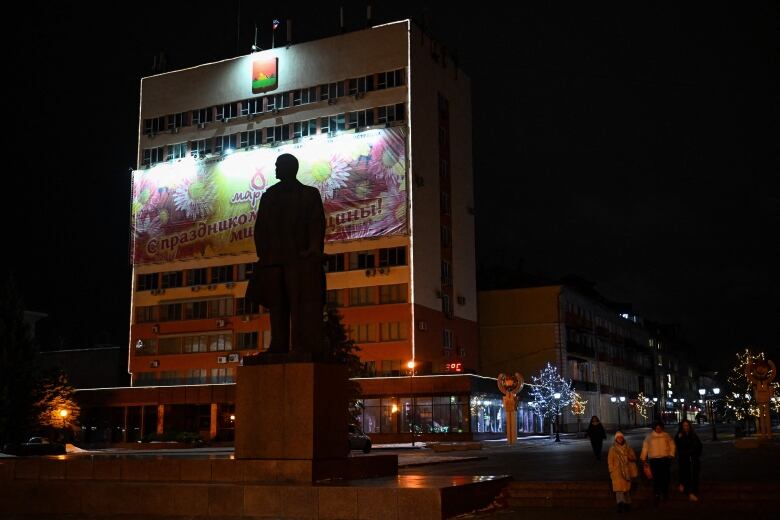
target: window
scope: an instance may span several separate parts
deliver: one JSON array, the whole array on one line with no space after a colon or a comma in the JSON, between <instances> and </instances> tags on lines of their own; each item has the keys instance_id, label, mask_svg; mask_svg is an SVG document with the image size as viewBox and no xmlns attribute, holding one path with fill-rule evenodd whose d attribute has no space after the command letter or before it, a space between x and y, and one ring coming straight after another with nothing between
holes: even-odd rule
<instances>
[{"instance_id":1,"label":"window","mask_svg":"<svg viewBox=\"0 0 780 520\"><path fill-rule=\"evenodd\" d=\"M260 145L262 144L262 130L252 130L254 131L240 132L240 139L239 148L245 148Z\"/></svg>"},{"instance_id":2,"label":"window","mask_svg":"<svg viewBox=\"0 0 780 520\"><path fill-rule=\"evenodd\" d=\"M140 306L136 308L135 323L147 323L156 321L156 306Z\"/></svg>"},{"instance_id":3,"label":"window","mask_svg":"<svg viewBox=\"0 0 780 520\"><path fill-rule=\"evenodd\" d=\"M327 290L327 302L329 306L338 308L339 307L345 307L345 301L346 289L337 289L335 290Z\"/></svg>"},{"instance_id":4,"label":"window","mask_svg":"<svg viewBox=\"0 0 780 520\"><path fill-rule=\"evenodd\" d=\"M181 354L182 341L182 337L165 337L159 338L158 345L158 352L160 355L177 354Z\"/></svg>"},{"instance_id":5,"label":"window","mask_svg":"<svg viewBox=\"0 0 780 520\"><path fill-rule=\"evenodd\" d=\"M269 330L263 330L262 333L262 347L265 351L269 348L271 340L271 331Z\"/></svg>"},{"instance_id":6,"label":"window","mask_svg":"<svg viewBox=\"0 0 780 520\"><path fill-rule=\"evenodd\" d=\"M255 332L239 333L236 334L236 346L237 350L254 349L258 348L258 331L253 331Z\"/></svg>"},{"instance_id":7,"label":"window","mask_svg":"<svg viewBox=\"0 0 780 520\"><path fill-rule=\"evenodd\" d=\"M207 278L207 268L200 268L198 269L191 269L187 271L187 285L191 286L196 285L204 285L208 283Z\"/></svg>"},{"instance_id":8,"label":"window","mask_svg":"<svg viewBox=\"0 0 780 520\"><path fill-rule=\"evenodd\" d=\"M229 150L234 151L237 147L237 140L238 134L227 135L219 136L215 137L215 142L214 149L215 153L220 153L225 152Z\"/></svg>"},{"instance_id":9,"label":"window","mask_svg":"<svg viewBox=\"0 0 780 520\"><path fill-rule=\"evenodd\" d=\"M346 118L344 113L326 117L320 118L320 133L330 133L346 129Z\"/></svg>"},{"instance_id":10,"label":"window","mask_svg":"<svg viewBox=\"0 0 780 520\"><path fill-rule=\"evenodd\" d=\"M349 289L349 306L355 306L371 305L375 304L374 287L361 287L357 288L353 288Z\"/></svg>"},{"instance_id":11,"label":"window","mask_svg":"<svg viewBox=\"0 0 780 520\"><path fill-rule=\"evenodd\" d=\"M367 361L362 364L362 375L365 377L376 377L376 361Z\"/></svg>"},{"instance_id":12,"label":"window","mask_svg":"<svg viewBox=\"0 0 780 520\"><path fill-rule=\"evenodd\" d=\"M363 93L374 89L373 79L373 75L363 76L364 77L353 78L348 81L348 89L349 95L354 95L359 93Z\"/></svg>"},{"instance_id":13,"label":"window","mask_svg":"<svg viewBox=\"0 0 780 520\"><path fill-rule=\"evenodd\" d=\"M452 317L452 313L451 300L449 295L445 293L446 294L442 294L442 312L448 317Z\"/></svg>"},{"instance_id":14,"label":"window","mask_svg":"<svg viewBox=\"0 0 780 520\"><path fill-rule=\"evenodd\" d=\"M253 301L245 298L236 298L236 316L246 315L261 314L261 309L260 305Z\"/></svg>"},{"instance_id":15,"label":"window","mask_svg":"<svg viewBox=\"0 0 780 520\"><path fill-rule=\"evenodd\" d=\"M444 330L443 328L443 347L446 349L451 349L453 345L453 333L451 329L449 329L445 328Z\"/></svg>"},{"instance_id":16,"label":"window","mask_svg":"<svg viewBox=\"0 0 780 520\"><path fill-rule=\"evenodd\" d=\"M402 102L398 104L379 107L377 121L379 123L389 123L395 121L401 121L405 120L405 106Z\"/></svg>"},{"instance_id":17,"label":"window","mask_svg":"<svg viewBox=\"0 0 780 520\"><path fill-rule=\"evenodd\" d=\"M335 254L327 256L326 265L326 272L339 272L345 270L345 263L344 254L340 253Z\"/></svg>"},{"instance_id":18,"label":"window","mask_svg":"<svg viewBox=\"0 0 780 520\"><path fill-rule=\"evenodd\" d=\"M184 353L190 353L207 352L207 347L208 343L207 336L203 335L198 335L196 336L185 336L183 339L183 349Z\"/></svg>"},{"instance_id":19,"label":"window","mask_svg":"<svg viewBox=\"0 0 780 520\"><path fill-rule=\"evenodd\" d=\"M289 130L289 125L278 125L280 126L270 127L266 129L266 143L274 143L288 140L290 139Z\"/></svg>"},{"instance_id":20,"label":"window","mask_svg":"<svg viewBox=\"0 0 780 520\"><path fill-rule=\"evenodd\" d=\"M394 341L405 340L407 336L407 327L405 322L386 322L384 323L380 323L380 341Z\"/></svg>"},{"instance_id":21,"label":"window","mask_svg":"<svg viewBox=\"0 0 780 520\"><path fill-rule=\"evenodd\" d=\"M161 275L162 288L170 288L181 287L183 284L183 275L182 271L174 271L172 272L163 272Z\"/></svg>"},{"instance_id":22,"label":"window","mask_svg":"<svg viewBox=\"0 0 780 520\"><path fill-rule=\"evenodd\" d=\"M135 374L135 386L153 386L157 384L157 372L141 372Z\"/></svg>"},{"instance_id":23,"label":"window","mask_svg":"<svg viewBox=\"0 0 780 520\"><path fill-rule=\"evenodd\" d=\"M167 116L167 130L172 131L185 126L186 117L185 113L179 113L175 114L171 114Z\"/></svg>"},{"instance_id":24,"label":"window","mask_svg":"<svg viewBox=\"0 0 780 520\"><path fill-rule=\"evenodd\" d=\"M163 304L159 306L159 321L177 321L182 319L182 303L171 303L169 304Z\"/></svg>"},{"instance_id":25,"label":"window","mask_svg":"<svg viewBox=\"0 0 780 520\"><path fill-rule=\"evenodd\" d=\"M227 334L220 334L216 335L209 336L209 351L213 352L226 351L232 351L232 339L231 335Z\"/></svg>"},{"instance_id":26,"label":"window","mask_svg":"<svg viewBox=\"0 0 780 520\"><path fill-rule=\"evenodd\" d=\"M352 324L350 332L350 338L354 341L358 343L371 342L375 341L374 324Z\"/></svg>"},{"instance_id":27,"label":"window","mask_svg":"<svg viewBox=\"0 0 780 520\"><path fill-rule=\"evenodd\" d=\"M254 98L245 100L241 103L241 115L244 116L257 114L263 112L263 98L261 97Z\"/></svg>"},{"instance_id":28,"label":"window","mask_svg":"<svg viewBox=\"0 0 780 520\"><path fill-rule=\"evenodd\" d=\"M158 273L150 273L146 274L141 274L137 276L136 290L139 291L155 289L159 287L158 283L159 279Z\"/></svg>"},{"instance_id":29,"label":"window","mask_svg":"<svg viewBox=\"0 0 780 520\"><path fill-rule=\"evenodd\" d=\"M233 118L237 117L239 112L238 109L238 103L230 103L226 104L217 106L216 111L216 121L226 121Z\"/></svg>"},{"instance_id":30,"label":"window","mask_svg":"<svg viewBox=\"0 0 780 520\"><path fill-rule=\"evenodd\" d=\"M302 89L293 91L293 105L295 106L302 105L315 102L317 101L317 95L316 87L309 87L311 88Z\"/></svg>"},{"instance_id":31,"label":"window","mask_svg":"<svg viewBox=\"0 0 780 520\"><path fill-rule=\"evenodd\" d=\"M316 135L317 131L317 124L316 119L312 119L307 121L297 122L293 123L293 138L299 138L307 136L311 136Z\"/></svg>"},{"instance_id":32,"label":"window","mask_svg":"<svg viewBox=\"0 0 780 520\"><path fill-rule=\"evenodd\" d=\"M195 157L202 157L207 154L211 153L211 139L202 139L200 140L192 141L190 147L191 145L191 154Z\"/></svg>"},{"instance_id":33,"label":"window","mask_svg":"<svg viewBox=\"0 0 780 520\"><path fill-rule=\"evenodd\" d=\"M439 136L439 147L442 148L446 148L448 145L448 129L445 127L441 126L440 125L438 134Z\"/></svg>"},{"instance_id":34,"label":"window","mask_svg":"<svg viewBox=\"0 0 780 520\"><path fill-rule=\"evenodd\" d=\"M441 247L446 248L450 247L451 243L451 232L449 227L445 225L440 226L441 240Z\"/></svg>"},{"instance_id":35,"label":"window","mask_svg":"<svg viewBox=\"0 0 780 520\"><path fill-rule=\"evenodd\" d=\"M158 134L164 129L166 124L165 117L158 117L156 118L144 119L144 135L153 135Z\"/></svg>"},{"instance_id":36,"label":"window","mask_svg":"<svg viewBox=\"0 0 780 520\"><path fill-rule=\"evenodd\" d=\"M451 206L450 197L449 193L445 192L441 192L440 197L440 210L442 214L447 215L451 215Z\"/></svg>"},{"instance_id":37,"label":"window","mask_svg":"<svg viewBox=\"0 0 780 520\"><path fill-rule=\"evenodd\" d=\"M339 82L331 83L327 85L322 85L320 88L320 100L329 99L333 99L344 96L345 93L344 88L344 81Z\"/></svg>"},{"instance_id":38,"label":"window","mask_svg":"<svg viewBox=\"0 0 780 520\"><path fill-rule=\"evenodd\" d=\"M198 109L192 111L192 123L195 125L199 125L201 126L213 121L213 116L214 118L212 107Z\"/></svg>"},{"instance_id":39,"label":"window","mask_svg":"<svg viewBox=\"0 0 780 520\"><path fill-rule=\"evenodd\" d=\"M442 260L441 265L441 280L443 284L451 284L451 271L450 264L447 260Z\"/></svg>"},{"instance_id":40,"label":"window","mask_svg":"<svg viewBox=\"0 0 780 520\"><path fill-rule=\"evenodd\" d=\"M239 281L249 280L252 277L255 265L254 263L247 263L243 264L238 264L237 267L238 274L237 279Z\"/></svg>"},{"instance_id":41,"label":"window","mask_svg":"<svg viewBox=\"0 0 780 520\"><path fill-rule=\"evenodd\" d=\"M401 376L401 360L382 360L381 364L381 368L382 376Z\"/></svg>"},{"instance_id":42,"label":"window","mask_svg":"<svg viewBox=\"0 0 780 520\"><path fill-rule=\"evenodd\" d=\"M187 154L187 143L178 143L174 144L170 144L166 146L167 151L166 160L170 161L171 160L184 158Z\"/></svg>"},{"instance_id":43,"label":"window","mask_svg":"<svg viewBox=\"0 0 780 520\"><path fill-rule=\"evenodd\" d=\"M393 71L384 72L377 74L377 89L379 90L403 85L403 69L398 69Z\"/></svg>"},{"instance_id":44,"label":"window","mask_svg":"<svg viewBox=\"0 0 780 520\"><path fill-rule=\"evenodd\" d=\"M207 369L190 369L187 373L187 380L189 384L207 384Z\"/></svg>"},{"instance_id":45,"label":"window","mask_svg":"<svg viewBox=\"0 0 780 520\"><path fill-rule=\"evenodd\" d=\"M285 108L289 108L290 104L290 92L275 94L275 109L280 110Z\"/></svg>"},{"instance_id":46,"label":"window","mask_svg":"<svg viewBox=\"0 0 780 520\"><path fill-rule=\"evenodd\" d=\"M400 247L380 249L379 255L380 263L380 267L406 265L406 249L404 245Z\"/></svg>"},{"instance_id":47,"label":"window","mask_svg":"<svg viewBox=\"0 0 780 520\"><path fill-rule=\"evenodd\" d=\"M204 319L208 318L208 301L193 301L191 302L185 302L183 305L183 313L184 319Z\"/></svg>"},{"instance_id":48,"label":"window","mask_svg":"<svg viewBox=\"0 0 780 520\"><path fill-rule=\"evenodd\" d=\"M355 129L373 125L374 123L374 114L373 109L368 109L355 112L348 113L347 128L351 129Z\"/></svg>"},{"instance_id":49,"label":"window","mask_svg":"<svg viewBox=\"0 0 780 520\"><path fill-rule=\"evenodd\" d=\"M163 162L164 158L164 146L159 147L151 148L143 150L143 166L150 166L159 162Z\"/></svg>"},{"instance_id":50,"label":"window","mask_svg":"<svg viewBox=\"0 0 780 520\"><path fill-rule=\"evenodd\" d=\"M366 269L375 267L374 259L374 255L372 251L360 251L356 252L349 252L349 264L350 270L361 269Z\"/></svg>"},{"instance_id":51,"label":"window","mask_svg":"<svg viewBox=\"0 0 780 520\"><path fill-rule=\"evenodd\" d=\"M222 283L229 282L233 281L233 265L228 265L226 266L217 266L211 268L211 283Z\"/></svg>"},{"instance_id":52,"label":"window","mask_svg":"<svg viewBox=\"0 0 780 520\"><path fill-rule=\"evenodd\" d=\"M222 298L208 301L209 308L208 315L209 318L214 318L232 316L233 314L233 298Z\"/></svg>"},{"instance_id":53,"label":"window","mask_svg":"<svg viewBox=\"0 0 780 520\"><path fill-rule=\"evenodd\" d=\"M439 173L441 178L447 178L449 175L449 165L447 160L445 159L440 159L439 164Z\"/></svg>"},{"instance_id":54,"label":"window","mask_svg":"<svg viewBox=\"0 0 780 520\"><path fill-rule=\"evenodd\" d=\"M234 368L212 368L211 371L211 384L222 383L230 383L234 382Z\"/></svg>"},{"instance_id":55,"label":"window","mask_svg":"<svg viewBox=\"0 0 780 520\"><path fill-rule=\"evenodd\" d=\"M403 303L407 302L408 284L394 284L392 285L383 285L379 287L380 299L380 304Z\"/></svg>"}]
</instances>

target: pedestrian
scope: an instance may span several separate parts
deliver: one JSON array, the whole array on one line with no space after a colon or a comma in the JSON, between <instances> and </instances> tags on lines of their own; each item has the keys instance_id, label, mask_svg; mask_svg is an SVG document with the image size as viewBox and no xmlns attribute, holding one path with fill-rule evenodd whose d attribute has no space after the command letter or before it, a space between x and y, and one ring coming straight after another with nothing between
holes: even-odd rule
<instances>
[{"instance_id":1,"label":"pedestrian","mask_svg":"<svg viewBox=\"0 0 780 520\"><path fill-rule=\"evenodd\" d=\"M594 415L591 419L590 423L586 431L586 435L589 437L596 460L600 460L603 442L606 438L606 432L598 417Z\"/></svg>"},{"instance_id":2,"label":"pedestrian","mask_svg":"<svg viewBox=\"0 0 780 520\"><path fill-rule=\"evenodd\" d=\"M620 431L616 431L613 444L608 453L608 466L612 484L612 488L616 495L617 512L631 511L631 498L630 493L632 484L632 480L638 476L637 458L635 452L625 439L624 434Z\"/></svg>"},{"instance_id":3,"label":"pedestrian","mask_svg":"<svg viewBox=\"0 0 780 520\"><path fill-rule=\"evenodd\" d=\"M668 489L670 477L670 470L671 462L675 455L675 445L671 438L664 430L664 424L660 421L656 421L653 425L653 430L648 434L644 440L640 457L645 467L648 467L652 474L654 498L654 505L657 506L661 499L668 499Z\"/></svg>"},{"instance_id":4,"label":"pedestrian","mask_svg":"<svg viewBox=\"0 0 780 520\"><path fill-rule=\"evenodd\" d=\"M699 487L700 457L702 450L702 444L694 430L689 420L685 419L679 425L677 434L674 439L677 451L678 463L679 491L688 495L690 501L694 502L698 501Z\"/></svg>"}]
</instances>

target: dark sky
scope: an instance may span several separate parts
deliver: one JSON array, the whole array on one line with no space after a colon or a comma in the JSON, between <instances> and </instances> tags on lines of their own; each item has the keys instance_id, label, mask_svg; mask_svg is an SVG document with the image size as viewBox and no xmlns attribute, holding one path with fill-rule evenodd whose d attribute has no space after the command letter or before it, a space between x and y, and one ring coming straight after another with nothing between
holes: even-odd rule
<instances>
[{"instance_id":1,"label":"dark sky","mask_svg":"<svg viewBox=\"0 0 780 520\"><path fill-rule=\"evenodd\" d=\"M687 337L703 356L726 357L750 344L777 350L780 331L778 264L780 217L778 131L778 9L771 3L748 2L680 7L571 7L548 2L502 9L483 4L457 10L451 4L382 2L372 6L376 23L412 16L452 49L473 80L474 154L479 263L485 268L515 269L553 278L572 273L588 278L610 299L632 302L637 312L657 320L680 323ZM99 341L126 343L129 311L128 235L130 184L128 168L135 164L139 79L150 72L154 54L165 51L171 70L247 53L255 20L261 27L261 46L269 47L271 19L293 17L296 40L307 40L338 33L338 2L321 2L318 8L289 7L289 3L242 3L238 43L237 2L138 2L101 8L29 2L8 23L6 50L10 144L3 191L11 242L2 248L29 308L51 313L51 326L69 347ZM361 27L365 2L345 2L348 30Z\"/></svg>"}]
</instances>

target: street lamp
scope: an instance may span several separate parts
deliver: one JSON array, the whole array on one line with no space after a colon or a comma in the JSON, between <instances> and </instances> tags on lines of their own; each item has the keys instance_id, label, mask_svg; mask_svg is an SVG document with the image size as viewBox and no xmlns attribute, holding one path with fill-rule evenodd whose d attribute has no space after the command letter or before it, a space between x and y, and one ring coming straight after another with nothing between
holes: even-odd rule
<instances>
[{"instance_id":1,"label":"street lamp","mask_svg":"<svg viewBox=\"0 0 780 520\"><path fill-rule=\"evenodd\" d=\"M415 365L415 360L411 360L407 362L407 367L410 372L410 381L411 415L411 425L412 443L412 447L416 446L415 445L415 401L413 391L413 381Z\"/></svg>"},{"instance_id":2,"label":"street lamp","mask_svg":"<svg viewBox=\"0 0 780 520\"><path fill-rule=\"evenodd\" d=\"M613 397L610 397L611 402L617 404L618 424L618 429L621 429L620 410L620 405L617 397L615 396L611 396ZM624 401L625 397L620 398Z\"/></svg>"},{"instance_id":3,"label":"street lamp","mask_svg":"<svg viewBox=\"0 0 780 520\"><path fill-rule=\"evenodd\" d=\"M559 429L560 431L560 403L561 393L556 392L552 395L556 401L556 435L555 442L560 442Z\"/></svg>"},{"instance_id":4,"label":"street lamp","mask_svg":"<svg viewBox=\"0 0 780 520\"><path fill-rule=\"evenodd\" d=\"M708 418L712 426L712 440L714 441L718 440L717 435L715 415L714 404L715 406L715 401L720 392L720 388L716 387L712 389L712 393L708 393L706 388L700 388L698 391L700 395L705 399L705 406L707 410Z\"/></svg>"}]
</instances>

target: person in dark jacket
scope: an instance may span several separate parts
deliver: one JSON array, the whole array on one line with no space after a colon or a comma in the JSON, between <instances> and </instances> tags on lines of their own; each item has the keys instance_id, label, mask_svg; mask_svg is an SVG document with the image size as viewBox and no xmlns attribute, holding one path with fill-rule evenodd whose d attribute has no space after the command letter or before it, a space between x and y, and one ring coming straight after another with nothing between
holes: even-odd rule
<instances>
[{"instance_id":1,"label":"person in dark jacket","mask_svg":"<svg viewBox=\"0 0 780 520\"><path fill-rule=\"evenodd\" d=\"M603 442L606 438L606 432L598 417L594 415L591 419L590 423L586 431L586 434L589 438L596 460L600 460Z\"/></svg>"},{"instance_id":2,"label":"person in dark jacket","mask_svg":"<svg viewBox=\"0 0 780 520\"><path fill-rule=\"evenodd\" d=\"M678 431L674 439L676 446L678 461L679 491L688 494L689 500L694 502L698 501L699 487L700 457L702 450L702 444L694 430L689 420L685 419L679 423Z\"/></svg>"}]
</instances>

